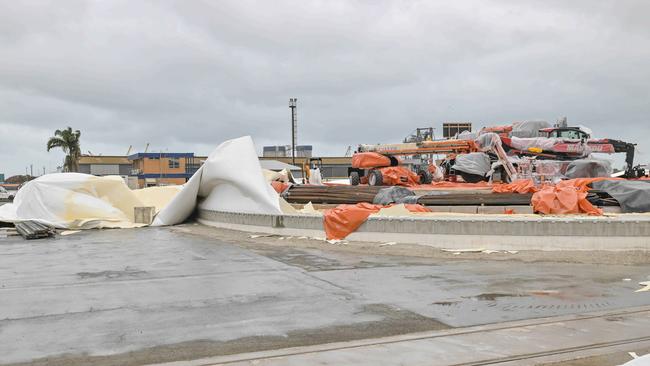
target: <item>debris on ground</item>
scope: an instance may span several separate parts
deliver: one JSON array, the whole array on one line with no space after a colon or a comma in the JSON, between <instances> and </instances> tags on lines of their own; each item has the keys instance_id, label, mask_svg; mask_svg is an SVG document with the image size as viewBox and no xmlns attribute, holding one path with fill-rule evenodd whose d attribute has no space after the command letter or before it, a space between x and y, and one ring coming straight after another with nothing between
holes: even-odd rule
<instances>
[{"instance_id":1,"label":"debris on ground","mask_svg":"<svg viewBox=\"0 0 650 366\"><path fill-rule=\"evenodd\" d=\"M650 291L650 281L642 281L644 282L639 282L639 285L644 287L635 291L636 292L643 292Z\"/></svg>"},{"instance_id":2,"label":"debris on ground","mask_svg":"<svg viewBox=\"0 0 650 366\"><path fill-rule=\"evenodd\" d=\"M60 233L61 236L65 236L75 234L81 232L81 230L65 230Z\"/></svg>"},{"instance_id":3,"label":"debris on ground","mask_svg":"<svg viewBox=\"0 0 650 366\"><path fill-rule=\"evenodd\" d=\"M16 229L18 233L26 239L30 240L44 238L53 236L55 233L54 227L46 225L36 221L23 221L15 224Z\"/></svg>"},{"instance_id":4,"label":"debris on ground","mask_svg":"<svg viewBox=\"0 0 650 366\"><path fill-rule=\"evenodd\" d=\"M481 248L468 248L464 249L440 249L445 252L462 253L476 253L483 252L487 249Z\"/></svg>"}]
</instances>

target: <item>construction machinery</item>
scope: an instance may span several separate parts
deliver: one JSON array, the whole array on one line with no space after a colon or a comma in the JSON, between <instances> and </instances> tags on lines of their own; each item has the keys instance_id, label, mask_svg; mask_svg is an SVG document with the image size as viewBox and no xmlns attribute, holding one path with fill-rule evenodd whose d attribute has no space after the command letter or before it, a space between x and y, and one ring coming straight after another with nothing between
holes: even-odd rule
<instances>
[{"instance_id":1,"label":"construction machinery","mask_svg":"<svg viewBox=\"0 0 650 366\"><path fill-rule=\"evenodd\" d=\"M432 159L433 155L445 154L448 159L454 159L457 154L465 154L478 151L475 143L471 140L432 140L422 139L421 141L389 144L361 144L353 157L352 167L348 169L351 184L355 185L366 182L371 185L398 184L406 185L413 182L423 184L431 183L436 167ZM370 160L354 159L366 153L374 153L386 158L375 157L374 163ZM412 161L402 161L397 157L405 157L412 156L417 157ZM392 178L390 182L385 179L388 173ZM356 164L355 160L361 162Z\"/></svg>"},{"instance_id":2,"label":"construction machinery","mask_svg":"<svg viewBox=\"0 0 650 366\"><path fill-rule=\"evenodd\" d=\"M642 169L634 164L635 149L636 144L608 138L598 139L592 138L590 131L581 127L556 126L540 129L538 134L542 137L532 138L517 138L504 133L499 133L505 151L510 155L525 156L530 156L540 159L548 159L565 161L586 158L592 153L603 153L607 154L620 153L625 153L625 172L623 178L635 178L643 175Z\"/></svg>"}]
</instances>

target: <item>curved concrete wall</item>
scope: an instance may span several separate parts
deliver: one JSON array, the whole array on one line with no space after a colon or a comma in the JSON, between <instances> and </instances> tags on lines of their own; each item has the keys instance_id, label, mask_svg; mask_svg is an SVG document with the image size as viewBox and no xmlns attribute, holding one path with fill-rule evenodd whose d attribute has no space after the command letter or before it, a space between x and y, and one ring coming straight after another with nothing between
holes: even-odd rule
<instances>
[{"instance_id":1,"label":"curved concrete wall","mask_svg":"<svg viewBox=\"0 0 650 366\"><path fill-rule=\"evenodd\" d=\"M476 248L513 250L650 250L650 216L642 215L623 215L614 217L526 216L477 215L473 216L397 217L371 217L355 232L348 237L349 240L384 242L391 241L418 244L444 248ZM199 222L207 225L238 230L293 236L325 237L321 216L294 215L268 215L199 210Z\"/></svg>"}]
</instances>

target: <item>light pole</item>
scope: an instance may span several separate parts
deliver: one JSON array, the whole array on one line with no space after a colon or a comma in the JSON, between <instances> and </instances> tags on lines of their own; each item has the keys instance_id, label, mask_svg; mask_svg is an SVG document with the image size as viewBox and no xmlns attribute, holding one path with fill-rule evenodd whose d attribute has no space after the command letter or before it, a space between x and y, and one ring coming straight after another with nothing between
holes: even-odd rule
<instances>
[{"instance_id":1,"label":"light pole","mask_svg":"<svg viewBox=\"0 0 650 366\"><path fill-rule=\"evenodd\" d=\"M296 110L297 98L289 98L289 107L291 110L292 133L292 163L295 167L295 154L297 139L297 115Z\"/></svg>"}]
</instances>

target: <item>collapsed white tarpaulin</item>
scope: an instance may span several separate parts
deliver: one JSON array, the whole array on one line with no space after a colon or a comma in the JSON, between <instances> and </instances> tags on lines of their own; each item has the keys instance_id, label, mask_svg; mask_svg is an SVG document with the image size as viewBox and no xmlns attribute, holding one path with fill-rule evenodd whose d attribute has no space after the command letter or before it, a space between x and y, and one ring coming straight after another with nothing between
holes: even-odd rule
<instances>
[{"instance_id":1,"label":"collapsed white tarpaulin","mask_svg":"<svg viewBox=\"0 0 650 366\"><path fill-rule=\"evenodd\" d=\"M26 220L37 220L61 228L134 227L134 207L154 206L157 213L152 225L171 225L181 223L190 216L197 204L203 209L250 213L278 214L282 212L279 203L279 197L263 176L252 139L247 136L224 142L213 151L203 165L184 186L154 187L131 191L120 177L99 177L77 173L62 173L45 175L27 183L18 192L13 203L0 206L0 221L12 222Z\"/></svg>"},{"instance_id":2,"label":"collapsed white tarpaulin","mask_svg":"<svg viewBox=\"0 0 650 366\"><path fill-rule=\"evenodd\" d=\"M184 187L182 191L155 218L153 225L174 225L182 222L190 216L197 204L197 199L202 199L199 205L200 209L248 213L277 214L282 213L279 203L279 196L265 178L257 156L253 142L249 135L224 142L215 149L201 167Z\"/></svg>"},{"instance_id":3,"label":"collapsed white tarpaulin","mask_svg":"<svg viewBox=\"0 0 650 366\"><path fill-rule=\"evenodd\" d=\"M181 191L181 187L177 186L147 188L142 190L130 190L120 176L99 177L77 173L60 173L42 176L24 185L17 193L13 203L0 206L0 221L12 222L26 220L36 220L61 228L129 227L142 226L134 224L134 207L155 207L156 212L167 205L176 194Z\"/></svg>"}]
</instances>

